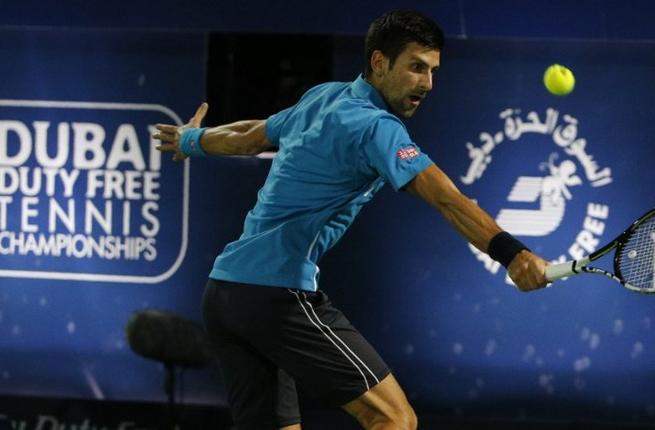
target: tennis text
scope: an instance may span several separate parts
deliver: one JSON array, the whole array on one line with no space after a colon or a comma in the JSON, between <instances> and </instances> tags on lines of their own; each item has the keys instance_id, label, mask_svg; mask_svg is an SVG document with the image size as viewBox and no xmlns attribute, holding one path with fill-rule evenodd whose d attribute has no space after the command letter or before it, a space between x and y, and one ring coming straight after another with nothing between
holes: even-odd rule
<instances>
[{"instance_id":1,"label":"tennis text","mask_svg":"<svg viewBox=\"0 0 655 430\"><path fill-rule=\"evenodd\" d=\"M587 214L583 221L583 229L577 234L575 242L568 248L568 254L574 259L578 260L595 251L599 245L599 241L598 237L602 235L605 229L605 222L601 220L606 220L609 214L609 206L590 202L587 206Z\"/></svg>"},{"instance_id":2,"label":"tennis text","mask_svg":"<svg viewBox=\"0 0 655 430\"><path fill-rule=\"evenodd\" d=\"M153 260L157 257L156 237L160 229L159 215L161 155L155 148L156 143L150 138L147 145L142 145L138 135L152 135L153 127L122 123L113 128L90 122L64 122L54 123L39 120L28 123L15 120L0 120L0 255L42 255L80 258L97 257L104 259Z\"/></svg>"}]
</instances>

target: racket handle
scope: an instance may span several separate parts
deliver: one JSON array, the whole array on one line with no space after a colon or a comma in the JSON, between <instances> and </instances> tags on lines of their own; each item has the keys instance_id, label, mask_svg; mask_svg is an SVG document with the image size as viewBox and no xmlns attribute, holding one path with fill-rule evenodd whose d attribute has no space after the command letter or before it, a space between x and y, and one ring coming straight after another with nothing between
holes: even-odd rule
<instances>
[{"instance_id":1,"label":"racket handle","mask_svg":"<svg viewBox=\"0 0 655 430\"><path fill-rule=\"evenodd\" d=\"M554 281L566 277L570 276L576 273L573 269L577 261L573 260L564 263L552 264L546 267L545 272L545 276L548 281Z\"/></svg>"},{"instance_id":2,"label":"racket handle","mask_svg":"<svg viewBox=\"0 0 655 430\"><path fill-rule=\"evenodd\" d=\"M552 264L546 267L545 272L545 276L548 281L553 281L561 279L579 273L581 268L587 265L590 261L589 257L585 257L579 260L573 260L562 263Z\"/></svg>"}]
</instances>

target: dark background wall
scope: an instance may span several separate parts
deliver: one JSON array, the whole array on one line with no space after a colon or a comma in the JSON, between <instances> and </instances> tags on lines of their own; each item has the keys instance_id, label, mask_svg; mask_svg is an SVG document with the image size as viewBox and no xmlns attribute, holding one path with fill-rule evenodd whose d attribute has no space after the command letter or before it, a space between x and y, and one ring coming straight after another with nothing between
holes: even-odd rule
<instances>
[{"instance_id":1,"label":"dark background wall","mask_svg":"<svg viewBox=\"0 0 655 430\"><path fill-rule=\"evenodd\" d=\"M655 7L649 0L580 0L576 1L554 0L548 2L505 0L469 0L401 1L383 0L374 2L326 1L215 1L207 0L188 2L169 0L153 3L145 0L111 2L66 0L57 2L23 1L4 1L0 25L19 26L142 29L173 31L211 31L241 33L280 33L363 34L371 18L389 9L402 8L416 8L437 17L450 37L504 37L649 40L655 38L655 32L651 20Z\"/></svg>"},{"instance_id":2,"label":"dark background wall","mask_svg":"<svg viewBox=\"0 0 655 430\"><path fill-rule=\"evenodd\" d=\"M521 237L536 251L553 260L566 252L582 228L590 202L611 208L599 241L608 240L655 201L650 185L653 181L652 113L655 4L648 1L534 1L226 2L11 1L0 3L1 100L45 100L156 104L167 106L184 121L204 98L211 103L207 124L266 116L293 103L310 86L331 79L352 80L361 67L362 38L371 19L390 8L414 7L438 19L449 37L433 95L408 126L415 140L464 190L495 216L504 208L536 210L538 205L509 203L506 196L519 176L547 177L543 164L573 160L583 184L574 187L560 226L552 235ZM420 413L454 417L496 417L526 420L556 418L652 423L655 414L653 308L651 298L628 294L603 280L578 279L534 295L519 295L504 282L503 271L491 273L441 219L412 197L384 189L322 263L322 285L379 350L394 369ZM162 401L162 368L133 355L124 342L124 325L133 311L148 307L166 308L198 321L198 304L206 275L216 253L239 234L242 221L266 175L270 160L256 158L192 160L189 176L189 245L179 268L171 277L154 284L53 280L0 276L0 394L89 399ZM580 162L553 141L553 131L509 137L502 113L508 109L523 122L532 111L544 122L549 109L556 111L559 127L577 121L576 137L583 138L599 169L611 167L612 183L596 188ZM2 105L2 119L98 122L111 131L120 123L148 124L173 119L102 111L72 115L53 109L46 113ZM219 375L211 371L190 371L185 375L186 401L197 404L225 404ZM540 74L553 61L570 65L579 79L573 95L556 99L544 91ZM480 147L483 132L504 137L481 181L463 183L471 162L469 147ZM172 225L182 204L183 168L164 159L162 173L170 207L161 206L162 219ZM178 228L157 238L173 259L179 243ZM98 271L106 262L82 260L64 262ZM26 261L31 271L59 261ZM142 147L148 148L146 128L138 132ZM2 269L14 261L2 255ZM144 267L143 273L156 272L157 265Z\"/></svg>"}]
</instances>

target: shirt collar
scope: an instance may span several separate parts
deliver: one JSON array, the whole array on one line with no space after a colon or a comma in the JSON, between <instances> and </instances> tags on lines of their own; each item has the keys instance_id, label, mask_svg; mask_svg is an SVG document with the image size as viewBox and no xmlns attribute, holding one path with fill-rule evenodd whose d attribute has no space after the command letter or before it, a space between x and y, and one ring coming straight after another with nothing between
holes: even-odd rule
<instances>
[{"instance_id":1,"label":"shirt collar","mask_svg":"<svg viewBox=\"0 0 655 430\"><path fill-rule=\"evenodd\" d=\"M356 80L350 85L352 89L354 94L359 97L370 101L376 106L381 109L388 110L388 107L382 96L379 91L375 88L368 82L364 79L361 73Z\"/></svg>"}]
</instances>

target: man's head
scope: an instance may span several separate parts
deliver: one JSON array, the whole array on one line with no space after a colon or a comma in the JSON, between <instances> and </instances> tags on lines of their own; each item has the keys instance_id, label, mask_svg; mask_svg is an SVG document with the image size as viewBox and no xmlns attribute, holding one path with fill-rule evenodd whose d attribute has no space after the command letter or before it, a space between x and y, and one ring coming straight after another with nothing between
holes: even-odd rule
<instances>
[{"instance_id":1,"label":"man's head","mask_svg":"<svg viewBox=\"0 0 655 430\"><path fill-rule=\"evenodd\" d=\"M411 117L418 107L421 101L432 88L432 73L439 67L441 50L444 42L443 32L437 24L429 18L415 11L402 10L390 12L378 18L371 24L366 39L364 76L382 95L392 111L405 118Z\"/></svg>"}]
</instances>

